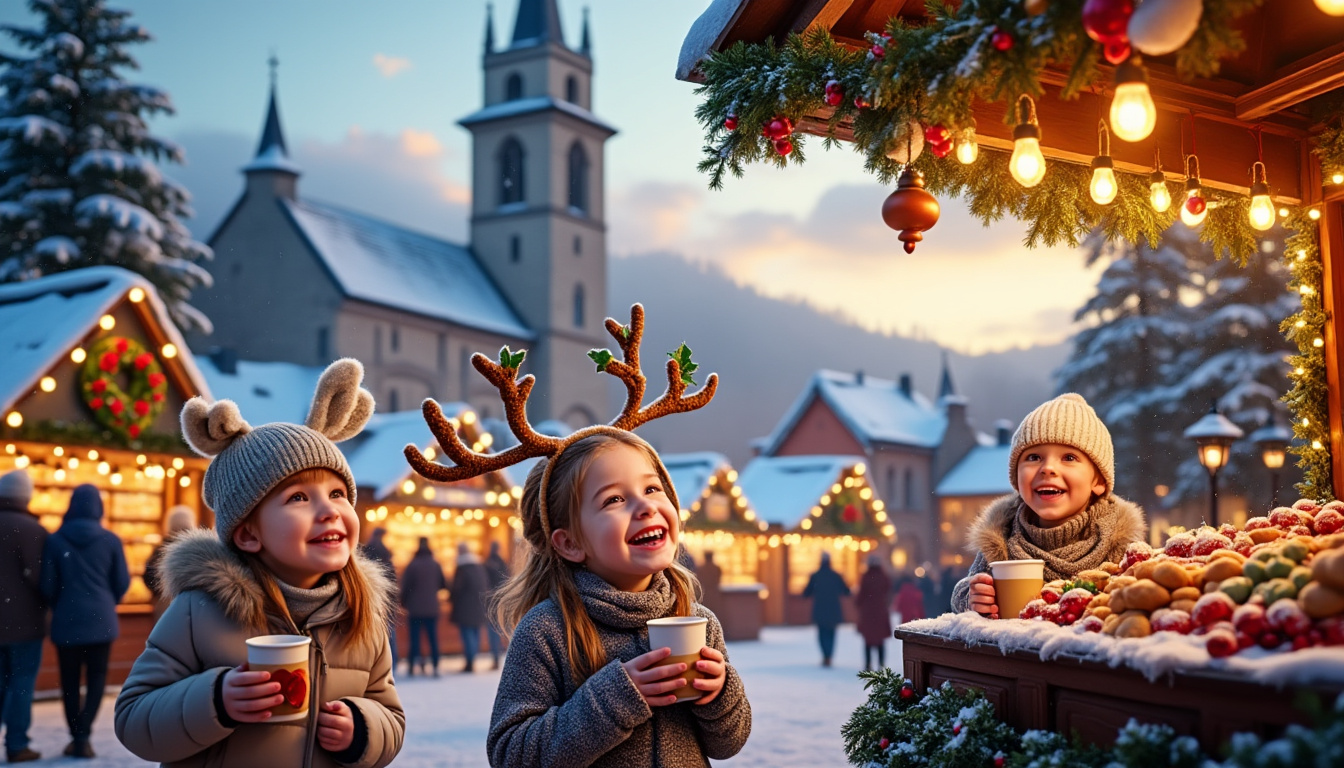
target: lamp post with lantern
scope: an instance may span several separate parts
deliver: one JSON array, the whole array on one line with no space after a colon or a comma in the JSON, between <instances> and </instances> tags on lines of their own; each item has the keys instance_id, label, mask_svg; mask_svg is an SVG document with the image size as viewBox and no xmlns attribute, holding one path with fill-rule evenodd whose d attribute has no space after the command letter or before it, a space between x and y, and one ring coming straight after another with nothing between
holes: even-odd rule
<instances>
[{"instance_id":1,"label":"lamp post with lantern","mask_svg":"<svg viewBox=\"0 0 1344 768\"><path fill-rule=\"evenodd\" d=\"M1250 440L1260 449L1263 462L1270 472L1271 482L1271 491L1270 508L1277 506L1277 494L1279 490L1279 470L1283 467L1286 457L1286 450L1293 436L1288 428L1277 423L1272 409L1265 424L1250 435Z\"/></svg>"},{"instance_id":2,"label":"lamp post with lantern","mask_svg":"<svg viewBox=\"0 0 1344 768\"><path fill-rule=\"evenodd\" d=\"M1184 431L1184 436L1197 444L1201 464L1209 471L1210 483L1210 524L1218 526L1217 473L1227 463L1232 443L1243 436L1244 432L1234 423L1218 412L1216 399L1208 413Z\"/></svg>"}]
</instances>

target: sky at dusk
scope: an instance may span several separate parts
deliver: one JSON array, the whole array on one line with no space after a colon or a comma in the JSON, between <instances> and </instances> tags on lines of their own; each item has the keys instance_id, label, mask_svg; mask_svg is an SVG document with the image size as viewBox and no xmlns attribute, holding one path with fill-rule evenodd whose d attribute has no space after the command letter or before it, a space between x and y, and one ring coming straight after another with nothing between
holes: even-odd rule
<instances>
[{"instance_id":1,"label":"sky at dusk","mask_svg":"<svg viewBox=\"0 0 1344 768\"><path fill-rule=\"evenodd\" d=\"M1072 313L1091 294L1098 271L1084 268L1082 253L1064 249L1024 250L1022 225L1012 221L983 229L956 200L943 200L942 220L911 256L879 218L885 190L862 170L862 157L848 150L824 152L815 141L806 166L782 171L759 166L713 193L696 169L704 137L694 118L694 86L673 79L682 39L709 0L588 0L595 62L594 112L621 131L607 145L608 244L613 257L658 252L718 264L734 279L769 296L799 298L876 331L923 335L967 353L1064 340L1070 333ZM154 130L185 145L189 167L164 169L192 189L199 216L190 225L203 240L242 189L238 169L252 155L264 115L270 53L278 55L281 113L291 154L305 171L299 194L337 203L463 243L467 236L469 134L455 122L482 105L481 61L486 0L401 0L377 3L349 0L229 0L225 2L119 0L156 40L130 49L142 68L128 77L169 91L178 113L154 120ZM577 0L559 0L566 39L577 46L584 6ZM496 0L496 38L506 42L512 31L516 0ZM0 2L0 23L33 24L36 19L19 0Z\"/></svg>"}]
</instances>

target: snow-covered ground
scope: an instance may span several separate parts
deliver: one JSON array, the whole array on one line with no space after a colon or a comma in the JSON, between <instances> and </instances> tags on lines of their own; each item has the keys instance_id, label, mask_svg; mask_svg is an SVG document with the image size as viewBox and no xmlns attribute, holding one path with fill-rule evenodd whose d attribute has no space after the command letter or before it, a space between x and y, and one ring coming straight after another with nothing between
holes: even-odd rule
<instances>
[{"instance_id":1,"label":"snow-covered ground","mask_svg":"<svg viewBox=\"0 0 1344 768\"><path fill-rule=\"evenodd\" d=\"M862 685L856 674L862 667L862 645L852 626L844 625L838 632L835 666L828 669L820 667L814 628L765 628L760 641L729 643L729 657L742 674L754 713L753 733L742 753L721 765L767 768L786 766L838 766L844 764L839 727L864 697ZM400 678L397 684L407 711L408 731L405 745L394 765L400 768L473 768L486 766L485 738L499 673L491 671L460 675L461 658L445 659L441 678ZM68 740L59 701L42 701L34 705L33 746L48 759L33 765L51 763L113 768L149 765L129 754L117 741L112 729L113 695L109 695L100 711L92 744L99 757L85 762L59 756ZM888 641L888 665L899 668L901 661L898 641ZM488 656L478 660L478 668L489 668Z\"/></svg>"}]
</instances>

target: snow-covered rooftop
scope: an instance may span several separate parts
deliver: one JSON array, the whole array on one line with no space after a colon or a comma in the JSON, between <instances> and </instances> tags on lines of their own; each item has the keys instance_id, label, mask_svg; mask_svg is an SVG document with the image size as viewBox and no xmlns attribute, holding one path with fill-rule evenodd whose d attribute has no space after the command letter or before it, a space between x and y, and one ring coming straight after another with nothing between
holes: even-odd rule
<instances>
[{"instance_id":1,"label":"snow-covered rooftop","mask_svg":"<svg viewBox=\"0 0 1344 768\"><path fill-rule=\"evenodd\" d=\"M675 77L680 80L687 80L699 61L717 46L722 36L737 18L747 4L747 0L714 0L692 25L685 38L681 47Z\"/></svg>"},{"instance_id":2,"label":"snow-covered rooftop","mask_svg":"<svg viewBox=\"0 0 1344 768\"><path fill-rule=\"evenodd\" d=\"M688 509L690 505L702 495L711 477L720 470L730 466L726 457L716 452L695 452L678 454L660 454L681 506Z\"/></svg>"},{"instance_id":3,"label":"snow-covered rooftop","mask_svg":"<svg viewBox=\"0 0 1344 768\"><path fill-rule=\"evenodd\" d=\"M199 364L216 398L232 400L237 404L242 417L254 426L275 422L304 423L323 368L283 362L237 361L234 374L221 372L215 361L207 356L201 356Z\"/></svg>"},{"instance_id":4,"label":"snow-covered rooftop","mask_svg":"<svg viewBox=\"0 0 1344 768\"><path fill-rule=\"evenodd\" d=\"M98 320L120 303L134 287L140 287L146 295L142 303L153 313L161 330L180 352L175 359L196 388L196 392L208 396L211 390L152 284L135 273L114 266L96 266L68 271L27 281L0 285L0 378L0 413L9 410L21 399L35 390L40 379L97 327Z\"/></svg>"},{"instance_id":5,"label":"snow-covered rooftop","mask_svg":"<svg viewBox=\"0 0 1344 768\"><path fill-rule=\"evenodd\" d=\"M460 119L458 124L465 127L486 122L528 114L556 110L615 135L616 129L600 119L590 111L570 102L548 96L536 96L497 103L483 108Z\"/></svg>"},{"instance_id":6,"label":"snow-covered rooftop","mask_svg":"<svg viewBox=\"0 0 1344 768\"><path fill-rule=\"evenodd\" d=\"M387 413L375 413L353 447L346 449L346 456L359 487L373 488L375 499L381 499L393 493L404 480L415 475L403 453L404 447L409 443L422 450L438 444L419 409ZM471 408L464 402L439 403L447 418L458 418ZM434 460L449 467L454 463L441 453Z\"/></svg>"},{"instance_id":7,"label":"snow-covered rooftop","mask_svg":"<svg viewBox=\"0 0 1344 768\"><path fill-rule=\"evenodd\" d=\"M770 436L764 453L768 456L776 451L817 396L822 399L860 442L869 448L875 443L890 443L935 449L941 442L947 426L946 413L914 389L909 396L903 393L899 384L889 380L866 375L861 378L856 374L823 369L815 372L808 384Z\"/></svg>"},{"instance_id":8,"label":"snow-covered rooftop","mask_svg":"<svg viewBox=\"0 0 1344 768\"><path fill-rule=\"evenodd\" d=\"M965 496L1000 495L1012 492L1008 474L1008 461L1011 445L977 445L944 476L935 489L935 496Z\"/></svg>"},{"instance_id":9,"label":"snow-covered rooftop","mask_svg":"<svg viewBox=\"0 0 1344 768\"><path fill-rule=\"evenodd\" d=\"M756 457L741 472L737 483L760 519L782 525L787 531L796 528L845 470L865 462L861 456L810 455L797 456Z\"/></svg>"},{"instance_id":10,"label":"snow-covered rooftop","mask_svg":"<svg viewBox=\"0 0 1344 768\"><path fill-rule=\"evenodd\" d=\"M324 261L342 291L349 297L520 339L533 339L533 335L503 297L501 292L467 248L367 216L310 200L283 200L283 204L318 256Z\"/></svg>"}]
</instances>

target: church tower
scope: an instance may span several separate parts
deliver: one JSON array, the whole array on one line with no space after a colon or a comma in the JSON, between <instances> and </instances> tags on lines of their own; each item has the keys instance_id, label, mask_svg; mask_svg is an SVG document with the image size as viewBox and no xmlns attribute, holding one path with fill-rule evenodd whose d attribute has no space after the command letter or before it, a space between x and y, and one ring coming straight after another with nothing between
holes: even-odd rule
<instances>
[{"instance_id":1,"label":"church tower","mask_svg":"<svg viewBox=\"0 0 1344 768\"><path fill-rule=\"evenodd\" d=\"M506 47L496 47L492 16L488 11L485 38L483 108L459 121L473 136L473 196L470 231L472 249L520 317L537 335L522 370L538 377L528 408L533 422L557 418L577 427L608 420L607 386L585 354L591 348L613 346L602 325L606 315L607 286L604 181L604 144L616 131L592 114L592 60L586 12L579 48L571 49L564 43L557 0L520 0L512 35Z\"/></svg>"}]
</instances>

